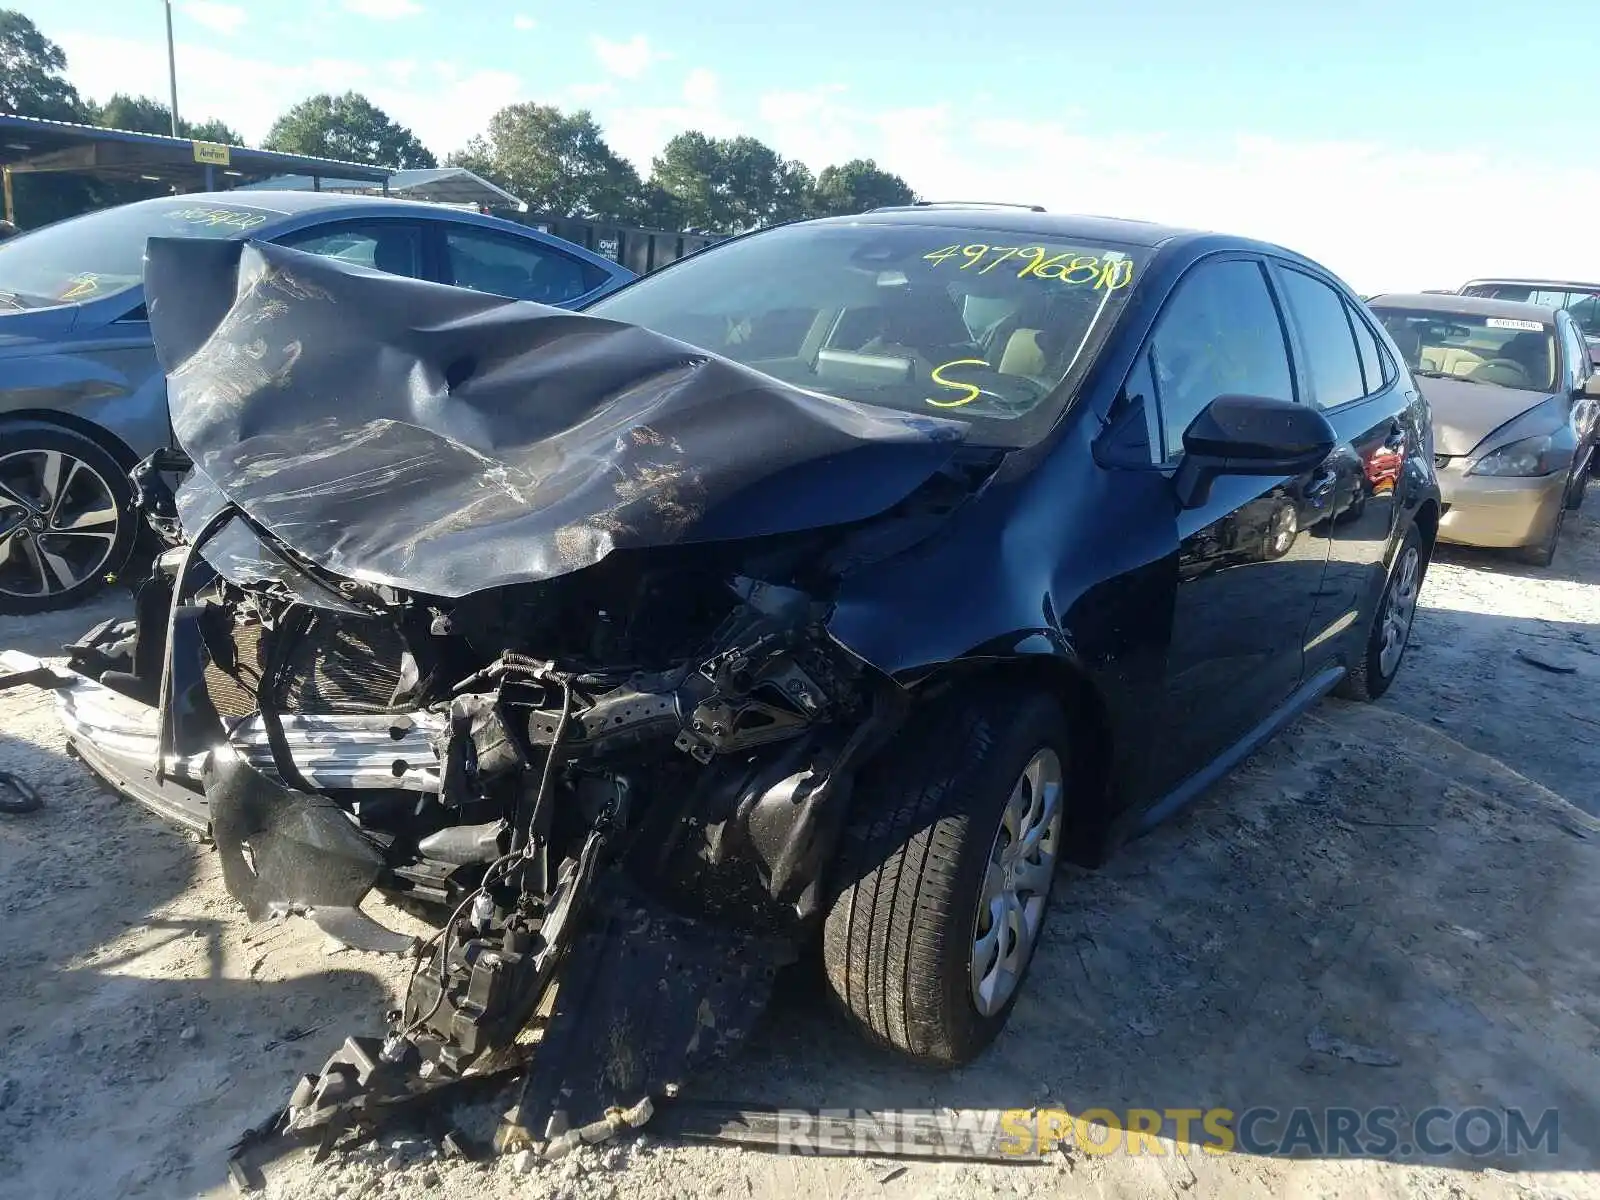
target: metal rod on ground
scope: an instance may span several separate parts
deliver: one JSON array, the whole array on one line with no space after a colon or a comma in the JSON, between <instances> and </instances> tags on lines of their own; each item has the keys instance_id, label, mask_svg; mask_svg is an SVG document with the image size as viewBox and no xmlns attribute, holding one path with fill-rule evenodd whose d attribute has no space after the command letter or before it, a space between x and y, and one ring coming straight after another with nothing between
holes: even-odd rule
<instances>
[{"instance_id":1,"label":"metal rod on ground","mask_svg":"<svg viewBox=\"0 0 1600 1200\"><path fill-rule=\"evenodd\" d=\"M175 56L172 16L172 0L165 0L165 9L166 29L169 69L171 133L173 137L179 136L179 124Z\"/></svg>"}]
</instances>

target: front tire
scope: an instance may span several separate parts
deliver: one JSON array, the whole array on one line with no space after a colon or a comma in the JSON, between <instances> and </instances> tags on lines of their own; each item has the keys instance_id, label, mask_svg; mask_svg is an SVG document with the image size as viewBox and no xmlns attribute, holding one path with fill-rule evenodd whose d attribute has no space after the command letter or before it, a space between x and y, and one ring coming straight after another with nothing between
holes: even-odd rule
<instances>
[{"instance_id":1,"label":"front tire","mask_svg":"<svg viewBox=\"0 0 1600 1200\"><path fill-rule=\"evenodd\" d=\"M135 533L131 485L121 464L102 445L75 431L49 424L32 422L0 427L0 613L19 616L73 606L103 588L107 576L121 569L133 545Z\"/></svg>"},{"instance_id":2,"label":"front tire","mask_svg":"<svg viewBox=\"0 0 1600 1200\"><path fill-rule=\"evenodd\" d=\"M1359 659L1336 688L1336 694L1347 699L1369 701L1377 700L1387 691L1397 674L1407 647L1422 583L1428 564L1428 557L1419 531L1413 526L1405 535L1373 617L1369 635Z\"/></svg>"},{"instance_id":3,"label":"front tire","mask_svg":"<svg viewBox=\"0 0 1600 1200\"><path fill-rule=\"evenodd\" d=\"M833 899L823 927L823 960L828 982L849 1020L871 1041L928 1065L955 1066L973 1059L1000 1033L1015 1003L1041 932L1063 839L1071 740L1062 710L1045 695L991 690L934 701L879 757L858 782L855 818L843 835Z\"/></svg>"},{"instance_id":4,"label":"front tire","mask_svg":"<svg viewBox=\"0 0 1600 1200\"><path fill-rule=\"evenodd\" d=\"M1566 514L1569 507L1565 496L1558 505L1552 526L1545 540L1533 546L1520 547L1511 551L1512 557L1521 562L1536 567L1547 568L1552 565L1558 549Z\"/></svg>"}]
</instances>

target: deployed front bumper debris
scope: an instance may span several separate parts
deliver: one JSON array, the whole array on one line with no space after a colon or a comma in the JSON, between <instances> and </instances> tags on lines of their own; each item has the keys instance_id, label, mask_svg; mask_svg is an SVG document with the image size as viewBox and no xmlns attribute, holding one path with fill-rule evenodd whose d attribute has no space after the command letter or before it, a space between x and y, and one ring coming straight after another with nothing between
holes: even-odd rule
<instances>
[{"instance_id":1,"label":"deployed front bumper debris","mask_svg":"<svg viewBox=\"0 0 1600 1200\"><path fill-rule=\"evenodd\" d=\"M617 1130L613 1114L646 1111L653 1100L677 1095L690 1074L740 1045L767 1006L777 969L794 959L794 948L785 940L744 934L672 913L631 887L621 874L612 874L565 966L540 1049L528 1073L517 1105L498 1138L502 1150L529 1146L550 1157L578 1143L602 1140Z\"/></svg>"},{"instance_id":2,"label":"deployed front bumper debris","mask_svg":"<svg viewBox=\"0 0 1600 1200\"><path fill-rule=\"evenodd\" d=\"M202 777L225 885L254 922L299 911L340 942L365 950L403 952L411 947L412 939L387 931L356 908L386 868L383 851L350 822L346 813L325 796L292 790L255 769L225 742L210 752Z\"/></svg>"}]
</instances>

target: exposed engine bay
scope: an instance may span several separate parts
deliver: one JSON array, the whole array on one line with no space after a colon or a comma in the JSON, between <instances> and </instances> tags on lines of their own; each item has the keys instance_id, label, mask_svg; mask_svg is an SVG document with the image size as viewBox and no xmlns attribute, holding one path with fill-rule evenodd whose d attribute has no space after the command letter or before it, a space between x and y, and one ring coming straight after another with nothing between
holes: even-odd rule
<instances>
[{"instance_id":1,"label":"exposed engine bay","mask_svg":"<svg viewBox=\"0 0 1600 1200\"><path fill-rule=\"evenodd\" d=\"M444 600L344 581L332 606L305 603L305 588L320 582L308 565L303 583L232 584L204 556L208 545L243 515L231 511L192 543L178 542L156 560L137 598L141 619L101 628L73 649L72 669L132 701L154 705L165 782L198 785L227 886L255 920L299 912L349 944L378 951L414 948L358 909L370 889L431 907L442 928L420 952L405 1001L383 1039L353 1039L320 1076L308 1077L286 1111L284 1132L337 1132L448 1082L533 1061L522 1112L506 1135L549 1147L580 1130L602 1137L613 1115L675 1090L686 1071L740 1041L765 1006L775 971L791 959L814 921L855 769L904 719L907 694L828 636L815 537L622 552L561 578ZM631 1031L625 1064L614 1053L619 1028ZM145 503L157 514L171 503L154 486Z\"/></svg>"}]
</instances>

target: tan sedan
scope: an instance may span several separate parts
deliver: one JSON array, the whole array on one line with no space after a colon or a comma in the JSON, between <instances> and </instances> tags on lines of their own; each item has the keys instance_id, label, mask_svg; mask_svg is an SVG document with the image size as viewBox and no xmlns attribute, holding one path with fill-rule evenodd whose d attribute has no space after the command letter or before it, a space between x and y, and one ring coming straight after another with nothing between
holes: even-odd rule
<instances>
[{"instance_id":1,"label":"tan sedan","mask_svg":"<svg viewBox=\"0 0 1600 1200\"><path fill-rule=\"evenodd\" d=\"M1600 374L1594 371L1583 335L1566 311L1531 304L1454 295L1423 293L1373 296L1368 304L1394 339L1431 405L1437 473L1445 507L1438 533L1440 541L1514 550L1521 559L1543 566L1552 562L1566 512L1581 506L1600 408Z\"/></svg>"}]
</instances>

